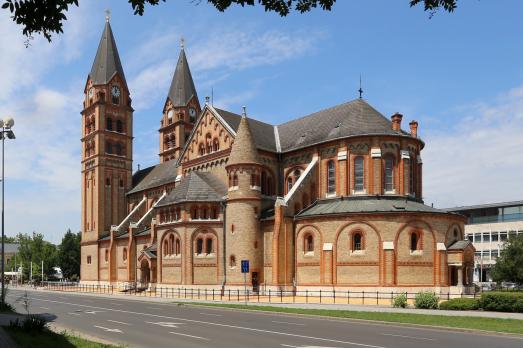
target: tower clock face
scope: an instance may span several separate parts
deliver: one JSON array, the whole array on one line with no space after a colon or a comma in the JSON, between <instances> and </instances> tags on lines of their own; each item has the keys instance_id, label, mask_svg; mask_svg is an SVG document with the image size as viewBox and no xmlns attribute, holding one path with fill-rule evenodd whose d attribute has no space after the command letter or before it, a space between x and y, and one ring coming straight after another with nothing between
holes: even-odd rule
<instances>
[{"instance_id":1,"label":"tower clock face","mask_svg":"<svg viewBox=\"0 0 523 348\"><path fill-rule=\"evenodd\" d=\"M189 114L191 117L195 117L196 115L196 110L193 108L189 108Z\"/></svg>"},{"instance_id":2,"label":"tower clock face","mask_svg":"<svg viewBox=\"0 0 523 348\"><path fill-rule=\"evenodd\" d=\"M172 110L169 110L167 115L168 117L168 119L172 119L174 114L174 110L170 109Z\"/></svg>"},{"instance_id":3,"label":"tower clock face","mask_svg":"<svg viewBox=\"0 0 523 348\"><path fill-rule=\"evenodd\" d=\"M89 99L90 98L92 98L94 94L94 89L95 88L91 87L88 92Z\"/></svg>"},{"instance_id":4,"label":"tower clock face","mask_svg":"<svg viewBox=\"0 0 523 348\"><path fill-rule=\"evenodd\" d=\"M111 88L111 92L112 96L117 97L121 96L120 95L120 90L118 86L114 86Z\"/></svg>"}]
</instances>

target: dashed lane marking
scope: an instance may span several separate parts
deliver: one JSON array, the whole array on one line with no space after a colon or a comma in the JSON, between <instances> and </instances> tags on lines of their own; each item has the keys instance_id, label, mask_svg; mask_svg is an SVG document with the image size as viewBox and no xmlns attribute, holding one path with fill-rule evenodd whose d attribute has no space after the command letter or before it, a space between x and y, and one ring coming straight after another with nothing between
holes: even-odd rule
<instances>
[{"instance_id":1,"label":"dashed lane marking","mask_svg":"<svg viewBox=\"0 0 523 348\"><path fill-rule=\"evenodd\" d=\"M405 335L391 334L386 334L382 333L381 335L386 336L390 336L404 338L414 339L421 340L426 340L433 341L436 339L422 337L410 336Z\"/></svg>"},{"instance_id":2,"label":"dashed lane marking","mask_svg":"<svg viewBox=\"0 0 523 348\"><path fill-rule=\"evenodd\" d=\"M200 313L201 315L212 316L216 317L220 317L223 315L208 313Z\"/></svg>"},{"instance_id":3,"label":"dashed lane marking","mask_svg":"<svg viewBox=\"0 0 523 348\"><path fill-rule=\"evenodd\" d=\"M198 336L191 335L185 334L174 332L169 332L169 333L177 335L189 337L203 340L210 341L210 339Z\"/></svg>"},{"instance_id":4,"label":"dashed lane marking","mask_svg":"<svg viewBox=\"0 0 523 348\"><path fill-rule=\"evenodd\" d=\"M108 328L96 325L94 325L94 327L99 328L107 332L123 333L124 332L119 329L116 329Z\"/></svg>"},{"instance_id":5,"label":"dashed lane marking","mask_svg":"<svg viewBox=\"0 0 523 348\"><path fill-rule=\"evenodd\" d=\"M301 326L305 326L305 324L300 323L296 323L281 321L271 321L274 323L278 323L292 325Z\"/></svg>"},{"instance_id":6,"label":"dashed lane marking","mask_svg":"<svg viewBox=\"0 0 523 348\"><path fill-rule=\"evenodd\" d=\"M131 324L119 321L113 320L108 319L107 321L109 322L125 325L132 326Z\"/></svg>"}]
</instances>

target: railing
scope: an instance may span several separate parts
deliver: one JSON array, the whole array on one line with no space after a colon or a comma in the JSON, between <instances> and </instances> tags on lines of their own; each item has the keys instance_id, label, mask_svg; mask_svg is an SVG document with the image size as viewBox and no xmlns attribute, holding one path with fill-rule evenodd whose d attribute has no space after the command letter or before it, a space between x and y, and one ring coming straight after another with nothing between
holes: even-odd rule
<instances>
[{"instance_id":1,"label":"railing","mask_svg":"<svg viewBox=\"0 0 523 348\"><path fill-rule=\"evenodd\" d=\"M139 284L127 284L121 287L110 285L104 285L69 283L61 283L47 282L42 284L43 288L57 291L108 294L118 294L122 296L155 297L159 298L213 301L222 301L244 303L290 303L313 304L342 304L365 305L392 305L395 297L404 294L411 305L417 293L413 292L383 291L328 290L302 290L298 291L276 290L271 289L265 290L261 289L256 292L251 290L235 289L180 288L162 287L148 288ZM447 300L453 298L464 297L475 298L481 294L474 293L469 295L463 293L440 292L435 294L442 300Z\"/></svg>"}]
</instances>

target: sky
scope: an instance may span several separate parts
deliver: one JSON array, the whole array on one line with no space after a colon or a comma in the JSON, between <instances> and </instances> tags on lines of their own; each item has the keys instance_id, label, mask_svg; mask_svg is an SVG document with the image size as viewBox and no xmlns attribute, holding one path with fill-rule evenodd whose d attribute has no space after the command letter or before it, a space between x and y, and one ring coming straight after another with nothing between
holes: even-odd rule
<instances>
[{"instance_id":1,"label":"sky","mask_svg":"<svg viewBox=\"0 0 523 348\"><path fill-rule=\"evenodd\" d=\"M293 14L285 18L263 11L262 7L230 9L221 14L205 1L170 0L155 7L147 7L143 17L133 15L130 5L122 0L83 1L68 14L63 35L54 36L52 43L36 36L27 49L19 26L12 22L7 11L0 10L0 118L10 115L15 119L16 140L6 140L5 199L6 234L40 232L50 241L58 244L68 228L74 231L80 230L81 112L84 86L104 27L106 7L111 9L111 23L135 108L134 119L134 169L156 164L158 160L158 130L162 110L179 52L180 37L184 36L186 51L202 106L206 95L214 95L214 105L238 113L246 104L249 116L274 125L357 98L361 74L365 99L387 117L396 112L402 112L404 130L412 118L419 122L419 134L426 144L423 154L424 203L446 207L523 199L523 24L520 18L523 2L518 0L492 1L460 1L455 13L438 12L432 18L420 7L410 8L407 0L339 0L331 12L314 11L307 14Z\"/></svg>"}]
</instances>

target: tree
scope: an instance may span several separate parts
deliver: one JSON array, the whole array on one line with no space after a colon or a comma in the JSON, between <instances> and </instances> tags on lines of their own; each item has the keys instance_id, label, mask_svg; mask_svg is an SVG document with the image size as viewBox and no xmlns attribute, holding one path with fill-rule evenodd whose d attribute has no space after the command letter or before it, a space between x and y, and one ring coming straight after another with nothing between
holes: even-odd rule
<instances>
[{"instance_id":1,"label":"tree","mask_svg":"<svg viewBox=\"0 0 523 348\"><path fill-rule=\"evenodd\" d=\"M59 263L64 277L69 279L74 278L79 276L80 272L80 246L81 236L80 232L75 234L69 229L64 236L60 245L58 253Z\"/></svg>"},{"instance_id":2,"label":"tree","mask_svg":"<svg viewBox=\"0 0 523 348\"><path fill-rule=\"evenodd\" d=\"M41 262L44 261L44 275L48 276L54 273L52 267L56 266L58 261L58 255L56 246L44 240L43 235L35 232L31 235L19 233L17 237L20 243L18 255L18 259L23 269L23 275L26 280L30 276L31 261L33 264L33 278L41 277Z\"/></svg>"},{"instance_id":3,"label":"tree","mask_svg":"<svg viewBox=\"0 0 523 348\"><path fill-rule=\"evenodd\" d=\"M511 236L508 242L505 244L500 256L492 269L491 274L495 282L512 282L523 285L523 235Z\"/></svg>"},{"instance_id":4,"label":"tree","mask_svg":"<svg viewBox=\"0 0 523 348\"><path fill-rule=\"evenodd\" d=\"M2 8L10 11L12 15L12 20L23 27L22 33L29 39L35 34L41 34L50 42L54 33L58 34L63 33L63 22L67 20L66 13L73 6L79 7L79 0L48 0L44 1L34 0L4 0ZM274 12L283 17L294 11L301 13L305 13L317 8L327 11L332 9L337 0L206 0L219 11L223 12L234 5L242 7L260 5L268 12ZM453 12L457 6L458 0L409 0L409 5L413 7L421 3L424 5L424 10L430 12L431 16L440 8L448 12ZM133 10L135 15L143 15L146 5L156 5L167 0L128 0ZM188 0L199 4L204 0Z\"/></svg>"}]
</instances>

